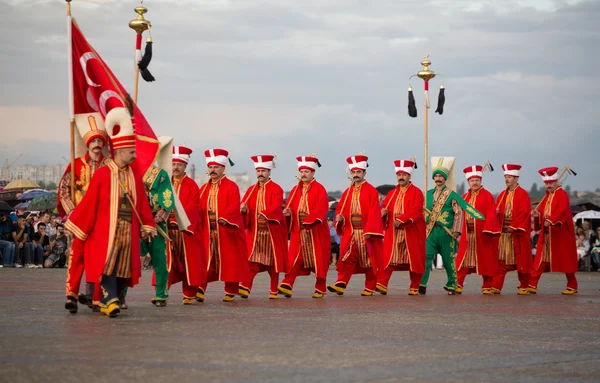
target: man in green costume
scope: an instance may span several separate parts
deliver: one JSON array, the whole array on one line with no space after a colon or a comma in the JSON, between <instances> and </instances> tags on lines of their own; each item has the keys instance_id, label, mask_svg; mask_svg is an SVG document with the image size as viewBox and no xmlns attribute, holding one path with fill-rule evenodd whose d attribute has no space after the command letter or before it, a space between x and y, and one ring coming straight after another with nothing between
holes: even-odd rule
<instances>
[{"instance_id":1,"label":"man in green costume","mask_svg":"<svg viewBox=\"0 0 600 383\"><path fill-rule=\"evenodd\" d=\"M152 260L153 270L153 285L155 285L155 297L150 301L158 307L166 307L168 296L168 282L167 251L170 241L167 237L167 224L171 211L175 209L178 220L188 221L181 207L180 203L171 185L172 137L159 137L160 149L157 159L158 165L150 167L143 178L144 184L157 227L161 229L158 235L149 241L141 239L141 256L149 255Z\"/></svg>"},{"instance_id":2,"label":"man in green costume","mask_svg":"<svg viewBox=\"0 0 600 383\"><path fill-rule=\"evenodd\" d=\"M483 215L465 201L454 190L454 157L433 157L431 162L433 166L432 177L436 186L432 189L428 190L426 196L426 233L427 237L426 244L426 262L425 271L419 289L419 294L425 295L432 264L434 258L437 254L441 255L448 279L444 289L451 295L455 295L457 286L457 275L455 263L455 258L457 246L457 239L461 235L463 219L462 209L477 219L484 219Z\"/></svg>"}]
</instances>

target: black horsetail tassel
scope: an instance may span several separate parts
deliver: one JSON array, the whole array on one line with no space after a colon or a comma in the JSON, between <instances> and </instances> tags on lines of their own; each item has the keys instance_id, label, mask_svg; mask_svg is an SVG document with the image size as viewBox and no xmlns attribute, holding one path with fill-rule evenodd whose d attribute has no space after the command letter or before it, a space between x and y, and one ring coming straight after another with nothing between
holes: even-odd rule
<instances>
[{"instance_id":1,"label":"black horsetail tassel","mask_svg":"<svg viewBox=\"0 0 600 383\"><path fill-rule=\"evenodd\" d=\"M417 111L415 103L414 95L413 94L412 87L409 86L408 91L408 115L413 118L417 118Z\"/></svg>"},{"instance_id":2,"label":"black horsetail tassel","mask_svg":"<svg viewBox=\"0 0 600 383\"><path fill-rule=\"evenodd\" d=\"M231 167L232 166L233 167L235 165L233 161L229 158L228 157L228 161Z\"/></svg>"},{"instance_id":3,"label":"black horsetail tassel","mask_svg":"<svg viewBox=\"0 0 600 383\"><path fill-rule=\"evenodd\" d=\"M153 43L150 37L149 37L146 44L144 54L142 58L138 63L138 67L140 71L141 76L145 81L150 82L155 81L155 79L148 69L150 63L152 58L152 47Z\"/></svg>"},{"instance_id":4,"label":"black horsetail tassel","mask_svg":"<svg viewBox=\"0 0 600 383\"><path fill-rule=\"evenodd\" d=\"M443 83L440 87L440 89L438 97L438 104L435 113L439 113L441 115L443 114L445 101L445 89Z\"/></svg>"}]
</instances>

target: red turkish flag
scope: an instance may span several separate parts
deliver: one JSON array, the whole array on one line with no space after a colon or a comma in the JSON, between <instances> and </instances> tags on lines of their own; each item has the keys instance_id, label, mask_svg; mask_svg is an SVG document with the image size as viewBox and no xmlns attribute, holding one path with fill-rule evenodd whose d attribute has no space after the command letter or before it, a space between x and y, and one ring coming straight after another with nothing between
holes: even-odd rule
<instances>
[{"instance_id":1,"label":"red turkish flag","mask_svg":"<svg viewBox=\"0 0 600 383\"><path fill-rule=\"evenodd\" d=\"M111 109L121 107L127 107L126 97L127 92L110 69L95 50L87 41L73 19L72 24L72 51L74 114L97 112L104 118ZM143 175L154 162L159 149L159 144L155 133L136 104L133 104L133 122L135 130L137 158L131 166L138 174Z\"/></svg>"}]
</instances>

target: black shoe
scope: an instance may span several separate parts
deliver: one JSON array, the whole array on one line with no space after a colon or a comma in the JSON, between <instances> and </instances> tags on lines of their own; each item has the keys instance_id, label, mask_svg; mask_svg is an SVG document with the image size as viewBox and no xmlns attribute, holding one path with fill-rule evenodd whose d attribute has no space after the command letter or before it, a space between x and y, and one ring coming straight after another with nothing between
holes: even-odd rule
<instances>
[{"instance_id":1,"label":"black shoe","mask_svg":"<svg viewBox=\"0 0 600 383\"><path fill-rule=\"evenodd\" d=\"M100 306L96 305L93 305L92 307L92 311L95 312L100 312Z\"/></svg>"},{"instance_id":2,"label":"black shoe","mask_svg":"<svg viewBox=\"0 0 600 383\"><path fill-rule=\"evenodd\" d=\"M65 304L65 309L67 310L72 314L76 314L78 311L77 301L71 298L68 298Z\"/></svg>"},{"instance_id":3,"label":"black shoe","mask_svg":"<svg viewBox=\"0 0 600 383\"><path fill-rule=\"evenodd\" d=\"M457 292L455 290L449 289L447 286L443 286L444 290L446 290L448 295L457 295Z\"/></svg>"},{"instance_id":4,"label":"black shoe","mask_svg":"<svg viewBox=\"0 0 600 383\"><path fill-rule=\"evenodd\" d=\"M155 304L156 306L157 307L165 307L167 305L167 301L165 300L158 300L158 302L157 300Z\"/></svg>"},{"instance_id":5,"label":"black shoe","mask_svg":"<svg viewBox=\"0 0 600 383\"><path fill-rule=\"evenodd\" d=\"M93 304L91 296L84 294L79 294L78 299L79 303L83 304L81 305L86 305L87 307L92 308Z\"/></svg>"},{"instance_id":6,"label":"black shoe","mask_svg":"<svg viewBox=\"0 0 600 383\"><path fill-rule=\"evenodd\" d=\"M426 295L426 290L427 290L426 286L419 286L418 291L419 295Z\"/></svg>"}]
</instances>

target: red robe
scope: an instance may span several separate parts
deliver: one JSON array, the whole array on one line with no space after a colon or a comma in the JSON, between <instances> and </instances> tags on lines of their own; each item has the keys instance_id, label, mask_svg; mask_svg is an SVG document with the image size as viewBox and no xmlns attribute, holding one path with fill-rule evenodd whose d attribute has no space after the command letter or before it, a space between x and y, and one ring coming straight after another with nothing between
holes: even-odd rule
<instances>
[{"instance_id":1,"label":"red robe","mask_svg":"<svg viewBox=\"0 0 600 383\"><path fill-rule=\"evenodd\" d=\"M424 203L424 197L422 191L412 183L407 188L406 192L402 201L402 208L403 214L398 218L406 232L406 239L410 262L410 271L421 274L425 273L426 249L426 227L423 213ZM393 257L394 237L394 223L395 219L393 210L399 192L400 186L398 185L388 193L382 205L388 209L388 214L384 217L383 221L385 229L384 244L384 252L382 269L388 268Z\"/></svg>"},{"instance_id":2,"label":"red robe","mask_svg":"<svg viewBox=\"0 0 600 383\"><path fill-rule=\"evenodd\" d=\"M249 280L249 266L247 258L246 239L243 216L240 211L240 195L238 186L224 175L219 182L219 186L216 198L216 220L222 219L226 221L226 225L217 224L219 240L219 248L220 260L218 274L219 280L227 282L237 282ZM210 226L208 209L211 181L200 187L200 205L203 230L202 231L206 268L210 268L211 261L210 246Z\"/></svg>"},{"instance_id":3,"label":"red robe","mask_svg":"<svg viewBox=\"0 0 600 383\"><path fill-rule=\"evenodd\" d=\"M512 208L512 221L510 226L514 231L512 235L516 261L517 271L524 273L530 273L532 269L532 256L530 235L531 231L531 203L528 193L522 187L517 186L514 192ZM503 227L504 217L506 209L506 201L505 199L506 189L498 195L496 204L501 228Z\"/></svg>"},{"instance_id":4,"label":"red robe","mask_svg":"<svg viewBox=\"0 0 600 383\"><path fill-rule=\"evenodd\" d=\"M578 271L578 259L575 233L570 205L569 195L560 187L551 194L547 192L543 199L538 205L536 210L540 213L540 217L535 220L536 230L541 230L538 240L534 265L534 270L538 270L542 262L543 250L546 235L550 235L550 271L555 272L574 273ZM549 220L551 224L548 228L548 234L543 231L545 220ZM545 216L545 208L548 203L551 203L549 214Z\"/></svg>"},{"instance_id":5,"label":"red robe","mask_svg":"<svg viewBox=\"0 0 600 383\"><path fill-rule=\"evenodd\" d=\"M85 268L88 282L100 283L107 258L113 246L115 238L120 196L120 189L118 177L118 166L111 160L107 160L106 165L96 172L85 195L79 205L74 209L65 225L77 238L85 242ZM143 224L142 230L157 233L151 209L149 205L141 177L135 176L131 168L127 168L128 181L131 191L131 198ZM131 279L127 279L127 285L131 287L137 284L141 276L140 247L140 223L133 212L131 235Z\"/></svg>"},{"instance_id":6,"label":"red robe","mask_svg":"<svg viewBox=\"0 0 600 383\"><path fill-rule=\"evenodd\" d=\"M185 262L185 269L188 285L193 286L203 286L206 276L206 268L203 245L202 231L202 223L200 217L200 203L198 186L195 181L184 174L184 175L175 191L181 202L190 223L187 228L179 228L183 233L185 252L184 256ZM171 251L168 251L167 265L169 272L169 286L181 281L181 273L171 273L173 262L177 260L172 256Z\"/></svg>"},{"instance_id":7,"label":"red robe","mask_svg":"<svg viewBox=\"0 0 600 383\"><path fill-rule=\"evenodd\" d=\"M283 189L277 184L269 179L264 185L265 209L257 213L258 193L259 189L257 184L247 190L242 200L247 204L247 213L244 215L247 232L247 241L248 259L252 256L256 242L258 213L262 214L266 219L269 232L271 237L271 241L275 263L274 264L276 273L285 272L288 270L287 263L288 252L287 233L287 228L285 218L283 214Z\"/></svg>"},{"instance_id":8,"label":"red robe","mask_svg":"<svg viewBox=\"0 0 600 383\"><path fill-rule=\"evenodd\" d=\"M363 230L364 235L370 235L370 238L366 240L367 253L370 259L372 267L374 273L377 273L379 265L383 263L383 223L381 219L381 208L379 202L379 192L372 185L365 181L361 184L359 199ZM351 222L352 204L355 188L352 186L344 191L336 209L336 215L342 215L344 220L336 223L336 231L341 238L340 243L340 255L342 256L347 253L351 244L353 230ZM360 271L361 267L357 267L356 274Z\"/></svg>"},{"instance_id":9,"label":"red robe","mask_svg":"<svg viewBox=\"0 0 600 383\"><path fill-rule=\"evenodd\" d=\"M89 153L87 153L83 156L75 159L75 196L71 196L70 178L64 177L71 172L71 163L68 164L58 186L57 201L57 209L60 217L62 218L68 216L74 207L78 204L88 188L92 177L91 170L89 164ZM98 169L103 166L103 163L105 159L103 155L101 155L98 161ZM71 201L65 201L64 198L69 198Z\"/></svg>"},{"instance_id":10,"label":"red robe","mask_svg":"<svg viewBox=\"0 0 600 383\"><path fill-rule=\"evenodd\" d=\"M330 259L330 234L327 222L326 215L329 208L327 192L322 185L313 179L310 184L307 194L308 210L308 214L304 221L304 227L312 232L314 255L315 274L317 278L326 278L329 267ZM289 207L292 213L286 220L291 234L288 256L288 265L291 269L296 262L302 262L300 235L299 207L302 194L303 182L299 182L291 191L286 206Z\"/></svg>"},{"instance_id":11,"label":"red robe","mask_svg":"<svg viewBox=\"0 0 600 383\"><path fill-rule=\"evenodd\" d=\"M485 276L495 276L498 263L498 239L501 229L499 221L497 217L495 201L492 194L482 187L479 191L475 201L474 207L485 216L485 221L477 219L473 220L474 224L475 242L476 266L477 274ZM456 269L460 270L467 252L467 217L465 212L462 229L462 234L459 241L459 246L456 258ZM467 202L471 201L472 191L470 190L461 197Z\"/></svg>"}]
</instances>

